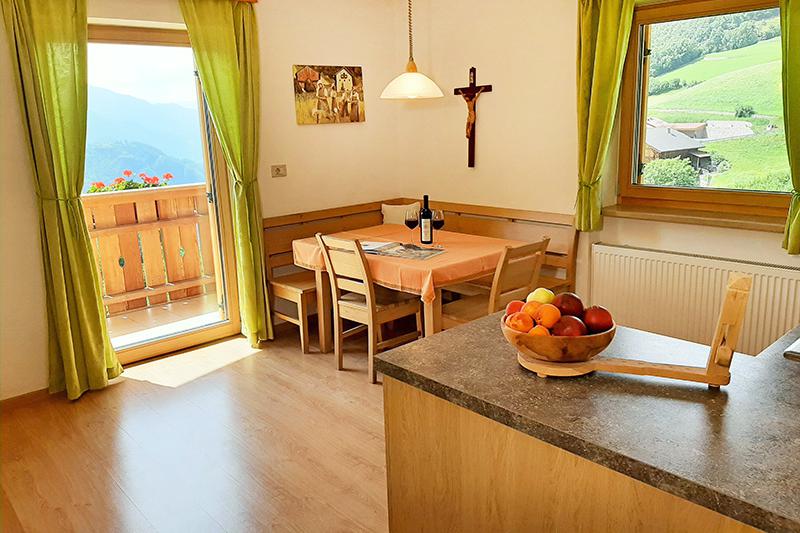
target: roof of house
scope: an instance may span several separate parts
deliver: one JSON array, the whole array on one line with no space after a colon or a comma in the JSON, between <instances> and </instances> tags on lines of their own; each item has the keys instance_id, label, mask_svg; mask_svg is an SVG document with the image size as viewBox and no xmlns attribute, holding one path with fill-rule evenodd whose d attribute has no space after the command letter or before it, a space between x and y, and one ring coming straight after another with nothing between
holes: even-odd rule
<instances>
[{"instance_id":1,"label":"roof of house","mask_svg":"<svg viewBox=\"0 0 800 533\"><path fill-rule=\"evenodd\" d=\"M305 66L296 73L296 77L298 81L318 81L320 74L309 66Z\"/></svg>"},{"instance_id":2,"label":"roof of house","mask_svg":"<svg viewBox=\"0 0 800 533\"><path fill-rule=\"evenodd\" d=\"M689 150L694 150L705 146L701 141L692 138L674 129L666 127L654 127L648 126L646 132L646 143L655 150L661 153Z\"/></svg>"}]
</instances>

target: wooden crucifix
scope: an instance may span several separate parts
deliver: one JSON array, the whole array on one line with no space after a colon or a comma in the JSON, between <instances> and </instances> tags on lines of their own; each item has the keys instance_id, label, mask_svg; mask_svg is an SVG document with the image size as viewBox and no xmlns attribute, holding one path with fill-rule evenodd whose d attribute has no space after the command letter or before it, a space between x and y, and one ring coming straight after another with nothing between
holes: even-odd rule
<instances>
[{"instance_id":1,"label":"wooden crucifix","mask_svg":"<svg viewBox=\"0 0 800 533\"><path fill-rule=\"evenodd\" d=\"M469 86L454 89L454 95L459 95L463 97L467 105L466 137L468 140L468 167L474 167L475 151L475 139L476 109L477 101L480 95L492 91L492 85L476 85L476 67L471 67L469 71Z\"/></svg>"}]
</instances>

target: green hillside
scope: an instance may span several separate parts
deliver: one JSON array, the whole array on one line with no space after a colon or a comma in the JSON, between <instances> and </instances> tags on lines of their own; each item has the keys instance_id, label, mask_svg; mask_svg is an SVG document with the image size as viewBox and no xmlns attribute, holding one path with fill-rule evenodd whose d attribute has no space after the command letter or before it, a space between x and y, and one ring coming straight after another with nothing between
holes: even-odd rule
<instances>
[{"instance_id":1,"label":"green hillside","mask_svg":"<svg viewBox=\"0 0 800 533\"><path fill-rule=\"evenodd\" d=\"M739 105L750 105L759 114L782 116L783 108L780 83L781 69L781 61L777 60L729 71L724 74L712 77L698 85L653 96L648 99L649 108L661 110L685 110L734 112ZM674 73L668 73L665 77L672 78Z\"/></svg>"},{"instance_id":2,"label":"green hillside","mask_svg":"<svg viewBox=\"0 0 800 533\"><path fill-rule=\"evenodd\" d=\"M753 45L738 49L708 54L701 59L685 66L653 78L653 81L662 80L680 79L689 82L702 82L718 76L745 68L775 61L781 61L781 48L780 37L759 42Z\"/></svg>"},{"instance_id":3,"label":"green hillside","mask_svg":"<svg viewBox=\"0 0 800 533\"><path fill-rule=\"evenodd\" d=\"M754 180L770 176L789 176L790 172L784 134L782 132L761 134L750 137L707 143L705 151L720 156L729 162L731 166L729 170L713 177L711 183L712 187L727 188L753 188ZM787 192L791 190L788 178L776 185L770 187Z\"/></svg>"}]
</instances>

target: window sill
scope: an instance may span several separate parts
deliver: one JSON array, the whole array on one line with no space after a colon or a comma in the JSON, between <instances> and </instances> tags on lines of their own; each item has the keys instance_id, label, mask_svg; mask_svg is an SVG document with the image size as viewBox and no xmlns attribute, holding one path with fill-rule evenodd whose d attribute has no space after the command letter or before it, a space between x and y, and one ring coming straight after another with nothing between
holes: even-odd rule
<instances>
[{"instance_id":1,"label":"window sill","mask_svg":"<svg viewBox=\"0 0 800 533\"><path fill-rule=\"evenodd\" d=\"M778 233L783 233L785 225L785 219L780 217L700 211L664 208L640 207L616 205L603 208L602 215L612 217L696 225Z\"/></svg>"}]
</instances>

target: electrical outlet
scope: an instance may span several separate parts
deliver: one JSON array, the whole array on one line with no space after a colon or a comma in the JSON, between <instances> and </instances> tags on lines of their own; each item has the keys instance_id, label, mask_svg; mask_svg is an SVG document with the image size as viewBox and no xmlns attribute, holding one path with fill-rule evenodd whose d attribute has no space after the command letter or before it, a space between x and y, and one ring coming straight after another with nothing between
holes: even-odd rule
<instances>
[{"instance_id":1,"label":"electrical outlet","mask_svg":"<svg viewBox=\"0 0 800 533\"><path fill-rule=\"evenodd\" d=\"M271 176L274 178L287 177L287 165L283 164L279 165L271 165Z\"/></svg>"}]
</instances>

